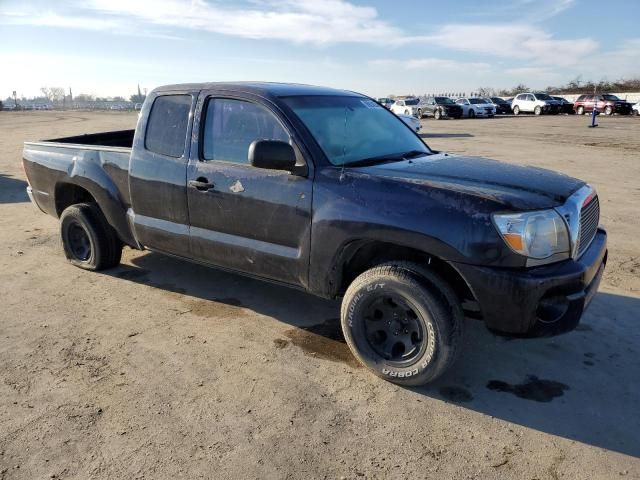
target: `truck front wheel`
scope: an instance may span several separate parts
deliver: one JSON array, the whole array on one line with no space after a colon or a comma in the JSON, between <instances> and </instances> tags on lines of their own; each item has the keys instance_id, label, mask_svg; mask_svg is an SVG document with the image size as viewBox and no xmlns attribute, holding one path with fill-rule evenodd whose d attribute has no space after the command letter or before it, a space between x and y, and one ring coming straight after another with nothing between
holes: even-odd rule
<instances>
[{"instance_id":1,"label":"truck front wheel","mask_svg":"<svg viewBox=\"0 0 640 480\"><path fill-rule=\"evenodd\" d=\"M460 344L463 326L463 314L456 296L449 286L435 274L417 265L401 263L378 266L365 272L356 278L347 290L342 303L341 320L344 336L352 352L359 361L377 375L391 382L408 386L422 385L433 381L448 369L454 361Z\"/></svg>"},{"instance_id":2,"label":"truck front wheel","mask_svg":"<svg viewBox=\"0 0 640 480\"><path fill-rule=\"evenodd\" d=\"M122 251L122 244L112 227L108 223L100 209L95 204L87 203L82 203L70 206L64 210L61 216L61 235L65 256L74 265L87 270L100 270L113 267L120 263Z\"/></svg>"}]
</instances>

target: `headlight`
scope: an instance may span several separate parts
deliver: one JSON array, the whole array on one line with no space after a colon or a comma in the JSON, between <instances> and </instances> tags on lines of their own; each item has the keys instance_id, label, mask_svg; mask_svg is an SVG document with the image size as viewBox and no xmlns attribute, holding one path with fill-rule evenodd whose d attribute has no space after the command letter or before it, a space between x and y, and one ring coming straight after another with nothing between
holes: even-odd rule
<instances>
[{"instance_id":1,"label":"headlight","mask_svg":"<svg viewBox=\"0 0 640 480\"><path fill-rule=\"evenodd\" d=\"M561 216L554 210L546 210L542 211L528 212L516 214L497 214L493 215L494 222L503 239L512 250L517 253L535 260L541 260L557 255L553 260L557 260L569 257L570 247L570 242L567 227ZM539 264L543 262L531 262Z\"/></svg>"}]
</instances>

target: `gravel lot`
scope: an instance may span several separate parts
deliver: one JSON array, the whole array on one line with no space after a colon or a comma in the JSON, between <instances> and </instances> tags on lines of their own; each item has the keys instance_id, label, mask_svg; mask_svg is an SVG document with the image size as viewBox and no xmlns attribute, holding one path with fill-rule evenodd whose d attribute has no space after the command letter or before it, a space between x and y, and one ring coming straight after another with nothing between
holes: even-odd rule
<instances>
[{"instance_id":1,"label":"gravel lot","mask_svg":"<svg viewBox=\"0 0 640 480\"><path fill-rule=\"evenodd\" d=\"M66 263L59 243L57 221L36 211L26 198L21 156L22 141L113 129L134 128L135 113L38 112L0 113L0 479L77 478L189 478L399 478L476 479L640 478L640 220L640 119L600 117L598 129L589 129L587 117L522 117L481 120L423 121L425 139L433 148L546 167L585 179L599 189L604 223L609 229L610 258L601 290L577 331L552 339L510 340L490 335L478 321L469 321L462 357L452 372L429 388L403 389L378 379L356 364L338 333L338 305L299 292L126 248L121 268L102 273L87 273Z\"/></svg>"}]
</instances>

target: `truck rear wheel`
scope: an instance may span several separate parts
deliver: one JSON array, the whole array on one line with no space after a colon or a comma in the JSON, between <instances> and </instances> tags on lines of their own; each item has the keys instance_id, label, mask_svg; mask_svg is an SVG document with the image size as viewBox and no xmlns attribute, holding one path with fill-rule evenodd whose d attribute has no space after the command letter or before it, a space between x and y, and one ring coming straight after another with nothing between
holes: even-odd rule
<instances>
[{"instance_id":1,"label":"truck rear wheel","mask_svg":"<svg viewBox=\"0 0 640 480\"><path fill-rule=\"evenodd\" d=\"M365 272L356 278L347 290L342 303L341 320L344 336L354 356L375 374L391 382L408 386L422 385L431 382L444 373L454 362L461 340L463 325L463 314L456 296L449 286L435 274L415 264L401 263L378 266Z\"/></svg>"},{"instance_id":2,"label":"truck rear wheel","mask_svg":"<svg viewBox=\"0 0 640 480\"><path fill-rule=\"evenodd\" d=\"M64 210L61 216L61 236L65 255L72 264L81 268L95 271L114 267L120 263L123 245L97 205L89 203L82 203L70 206Z\"/></svg>"}]
</instances>

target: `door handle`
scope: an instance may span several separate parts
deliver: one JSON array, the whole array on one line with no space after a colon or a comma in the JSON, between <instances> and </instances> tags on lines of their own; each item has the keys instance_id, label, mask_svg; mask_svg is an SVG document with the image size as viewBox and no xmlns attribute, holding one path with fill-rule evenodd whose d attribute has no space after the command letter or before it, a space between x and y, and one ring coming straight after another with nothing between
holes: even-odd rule
<instances>
[{"instance_id":1,"label":"door handle","mask_svg":"<svg viewBox=\"0 0 640 480\"><path fill-rule=\"evenodd\" d=\"M214 187L214 184L209 182L206 178L202 177L198 177L197 179L188 181L189 186L190 186L200 191L204 192L208 191Z\"/></svg>"}]
</instances>

